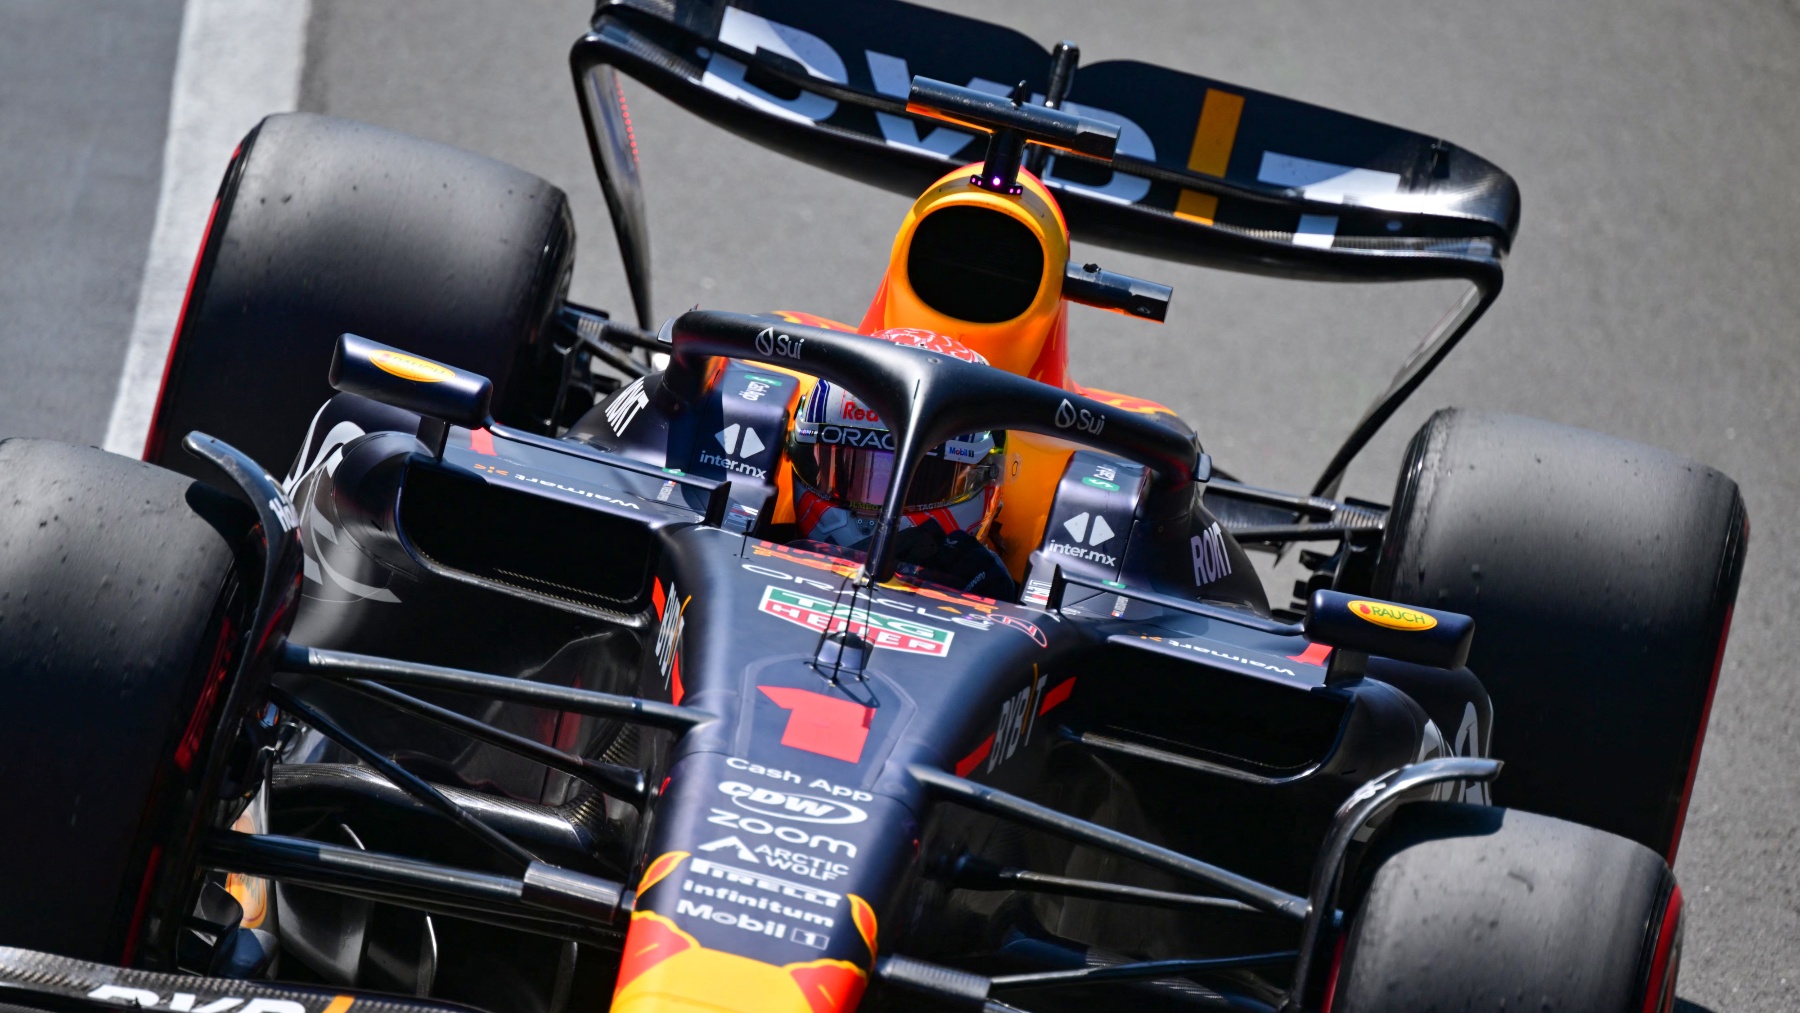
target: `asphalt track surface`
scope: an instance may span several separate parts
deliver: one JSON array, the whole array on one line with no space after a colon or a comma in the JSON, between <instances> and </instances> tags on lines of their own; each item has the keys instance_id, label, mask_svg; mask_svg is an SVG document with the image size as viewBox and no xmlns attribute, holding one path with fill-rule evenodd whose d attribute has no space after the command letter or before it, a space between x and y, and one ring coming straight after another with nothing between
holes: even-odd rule
<instances>
[{"instance_id":1,"label":"asphalt track surface","mask_svg":"<svg viewBox=\"0 0 1800 1013\"><path fill-rule=\"evenodd\" d=\"M1045 42L1074 38L1088 60L1136 57L1442 135L1513 172L1524 193L1524 222L1500 303L1351 470L1347 494L1387 500L1403 442L1437 405L1513 411L1659 444L1719 468L1742 484L1753 523L1750 554L1677 869L1690 905L1681 993L1719 1013L1790 1010L1800 989L1800 682L1789 669L1800 648L1790 617L1800 611L1800 289L1790 279L1800 259L1800 8L1792 0L1370 1L1355 5L995 0L980 12ZM155 201L159 119L177 6L77 0L0 0L0 299L0 431L98 441L136 285L128 254L143 247ZM1163 400L1195 424L1219 463L1258 484L1304 488L1405 352L1457 293L1451 286L1359 287L1293 283L1209 273L1094 249L1105 266L1174 284L1177 299L1164 327L1077 308L1072 326L1076 372L1085 382ZM624 311L628 304L602 201L588 163L564 55L590 10L586 0L314 0L301 107L390 126L506 159L569 190L583 241L574 297ZM866 305L907 201L829 176L706 127L642 88L627 86L647 180L659 314L696 304L727 309L797 308L856 320ZM115 172L83 181L72 176L83 142L117 160ZM107 18L137 26L128 54L101 49ZM46 153L22 150L24 129L43 131Z\"/></svg>"},{"instance_id":2,"label":"asphalt track surface","mask_svg":"<svg viewBox=\"0 0 1800 1013\"><path fill-rule=\"evenodd\" d=\"M0 434L40 436L98 444L104 432L130 328L158 198L172 77L182 13L182 0L0 0L0 380Z\"/></svg>"}]
</instances>

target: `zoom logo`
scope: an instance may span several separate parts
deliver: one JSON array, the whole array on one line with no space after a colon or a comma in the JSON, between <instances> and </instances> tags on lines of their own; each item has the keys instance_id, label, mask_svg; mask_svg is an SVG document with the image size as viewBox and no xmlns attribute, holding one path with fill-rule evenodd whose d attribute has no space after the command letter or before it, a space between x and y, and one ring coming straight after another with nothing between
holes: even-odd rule
<instances>
[{"instance_id":1,"label":"zoom logo","mask_svg":"<svg viewBox=\"0 0 1800 1013\"><path fill-rule=\"evenodd\" d=\"M864 822L868 814L859 807L843 802L811 795L779 791L751 786L740 782L729 781L719 784L719 790L730 797L736 807L761 815L796 821L823 824L850 824Z\"/></svg>"},{"instance_id":2,"label":"zoom logo","mask_svg":"<svg viewBox=\"0 0 1800 1013\"><path fill-rule=\"evenodd\" d=\"M1066 398L1061 401L1054 419L1056 427L1063 429L1073 428L1091 435L1098 435L1104 427L1106 420L1105 415L1084 409L1078 409Z\"/></svg>"},{"instance_id":3,"label":"zoom logo","mask_svg":"<svg viewBox=\"0 0 1800 1013\"><path fill-rule=\"evenodd\" d=\"M753 341L757 351L763 355L800 360L805 339L776 333L772 326L758 333Z\"/></svg>"}]
</instances>

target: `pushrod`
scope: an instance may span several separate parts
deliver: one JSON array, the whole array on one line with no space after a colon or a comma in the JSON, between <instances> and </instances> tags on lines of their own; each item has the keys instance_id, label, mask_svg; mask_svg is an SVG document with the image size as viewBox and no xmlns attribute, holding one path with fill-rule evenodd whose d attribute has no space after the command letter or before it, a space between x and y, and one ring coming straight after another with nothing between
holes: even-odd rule
<instances>
[{"instance_id":1,"label":"pushrod","mask_svg":"<svg viewBox=\"0 0 1800 1013\"><path fill-rule=\"evenodd\" d=\"M646 796L647 786L642 771L626 766L595 761L567 753L545 744L498 728L459 712L445 708L371 681L357 679L348 681L348 686L356 691L534 761L582 781L610 795L640 805Z\"/></svg>"},{"instance_id":2,"label":"pushrod","mask_svg":"<svg viewBox=\"0 0 1800 1013\"><path fill-rule=\"evenodd\" d=\"M500 853L527 867L538 861L537 856L472 815L426 782L356 737L327 717L279 687L270 687L270 698L280 709L304 722L362 759L389 781L427 808L438 813Z\"/></svg>"},{"instance_id":3,"label":"pushrod","mask_svg":"<svg viewBox=\"0 0 1800 1013\"><path fill-rule=\"evenodd\" d=\"M445 667L287 643L277 659L278 670L347 682L360 679L468 694L544 708L609 718L681 732L717 719L715 715L692 708L638 698Z\"/></svg>"},{"instance_id":4,"label":"pushrod","mask_svg":"<svg viewBox=\"0 0 1800 1013\"><path fill-rule=\"evenodd\" d=\"M909 765L909 775L941 799L1121 855L1210 886L1238 898L1259 909L1300 921L1308 915L1307 899L1169 849L921 764Z\"/></svg>"}]
</instances>

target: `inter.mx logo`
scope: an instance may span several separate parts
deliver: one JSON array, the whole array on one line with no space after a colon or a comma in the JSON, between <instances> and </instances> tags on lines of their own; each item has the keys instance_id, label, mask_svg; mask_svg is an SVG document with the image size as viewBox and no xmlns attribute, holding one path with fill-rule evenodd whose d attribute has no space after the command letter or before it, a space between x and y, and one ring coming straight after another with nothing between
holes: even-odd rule
<instances>
[{"instance_id":1,"label":"inter.mx logo","mask_svg":"<svg viewBox=\"0 0 1800 1013\"><path fill-rule=\"evenodd\" d=\"M1090 513L1082 512L1065 522L1063 526L1077 543L1081 543L1085 539L1090 546L1099 547L1111 539L1115 533L1102 515L1092 515L1090 524Z\"/></svg>"},{"instance_id":2,"label":"inter.mx logo","mask_svg":"<svg viewBox=\"0 0 1800 1013\"><path fill-rule=\"evenodd\" d=\"M766 445L755 429L734 422L715 434L715 439L724 451L724 455L704 451L698 456L703 463L760 480L766 477L767 470L744 463L766 450Z\"/></svg>"},{"instance_id":3,"label":"inter.mx logo","mask_svg":"<svg viewBox=\"0 0 1800 1013\"><path fill-rule=\"evenodd\" d=\"M755 429L733 423L714 436L727 455L736 455L746 459L756 456L765 449L765 445Z\"/></svg>"},{"instance_id":4,"label":"inter.mx logo","mask_svg":"<svg viewBox=\"0 0 1800 1013\"><path fill-rule=\"evenodd\" d=\"M952 631L871 611L865 606L841 603L770 585L761 599L759 611L819 632L848 631L866 639L873 647L937 657L947 656L954 635Z\"/></svg>"}]
</instances>

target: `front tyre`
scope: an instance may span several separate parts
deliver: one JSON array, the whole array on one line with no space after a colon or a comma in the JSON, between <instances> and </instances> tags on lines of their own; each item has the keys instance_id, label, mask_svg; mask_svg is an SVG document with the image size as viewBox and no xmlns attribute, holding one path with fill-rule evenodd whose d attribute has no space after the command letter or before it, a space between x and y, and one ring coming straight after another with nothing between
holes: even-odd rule
<instances>
[{"instance_id":1,"label":"front tyre","mask_svg":"<svg viewBox=\"0 0 1800 1013\"><path fill-rule=\"evenodd\" d=\"M227 170L174 339L143 459L199 477L203 471L180 449L183 436L197 429L237 447L277 475L290 466L317 407L332 395L326 374L339 333L351 332L486 376L494 383L494 412L500 422L544 432L559 390L562 364L544 328L569 283L575 243L565 192L533 174L482 156L354 121L297 113L268 116L246 137Z\"/></svg>"},{"instance_id":2,"label":"front tyre","mask_svg":"<svg viewBox=\"0 0 1800 1013\"><path fill-rule=\"evenodd\" d=\"M1515 416L1448 409L1436 412L1413 439L1400 476L1373 593L1393 600L1472 615L1478 629L1468 664L1487 689L1494 709L1491 754L1507 762L1507 773L1494 787L1496 803L1587 824L1641 842L1673 862L1742 567L1749 524L1736 483L1711 468L1656 448L1575 428Z\"/></svg>"},{"instance_id":3,"label":"front tyre","mask_svg":"<svg viewBox=\"0 0 1800 1013\"><path fill-rule=\"evenodd\" d=\"M0 944L110 962L164 962L177 928L161 916L157 899L182 893L169 844L195 819L198 783L254 594L237 579L235 550L251 521L243 505L217 490L163 469L98 450L39 440L11 439L0 443L0 687L0 789L10 817L0 839Z\"/></svg>"},{"instance_id":4,"label":"front tyre","mask_svg":"<svg viewBox=\"0 0 1800 1013\"><path fill-rule=\"evenodd\" d=\"M1414 803L1402 807L1374 844L1368 862L1375 866L1342 946L1328 994L1328 1013L1442 1013L1479 1010L1566 1010L1587 1013L1667 1013L1673 1006L1682 932L1680 890L1663 859L1640 844L1589 827L1518 811L1462 804Z\"/></svg>"}]
</instances>

